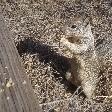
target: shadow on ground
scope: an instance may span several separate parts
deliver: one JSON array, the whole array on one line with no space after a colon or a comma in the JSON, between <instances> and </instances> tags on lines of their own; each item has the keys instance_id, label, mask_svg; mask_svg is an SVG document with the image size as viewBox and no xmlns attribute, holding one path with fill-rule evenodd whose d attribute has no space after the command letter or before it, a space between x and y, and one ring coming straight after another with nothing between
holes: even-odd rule
<instances>
[{"instance_id":1,"label":"shadow on ground","mask_svg":"<svg viewBox=\"0 0 112 112\"><path fill-rule=\"evenodd\" d=\"M38 54L39 58L40 63L41 62L44 62L45 64L50 63L50 65L54 70L55 71L56 71L60 74L56 74L56 72L53 73L55 77L55 78L62 77L62 80L59 81L63 84L64 84L65 88L72 93L74 93L75 90L76 92L77 87L72 84L66 80L65 75L68 70L70 67L69 59L61 55L60 55L53 50L50 46L43 44L40 42L35 40L29 39L25 39L24 41L20 41L17 45L17 49L21 57L23 55L21 54L27 53L34 54ZM81 91L80 89L79 92Z\"/></svg>"}]
</instances>

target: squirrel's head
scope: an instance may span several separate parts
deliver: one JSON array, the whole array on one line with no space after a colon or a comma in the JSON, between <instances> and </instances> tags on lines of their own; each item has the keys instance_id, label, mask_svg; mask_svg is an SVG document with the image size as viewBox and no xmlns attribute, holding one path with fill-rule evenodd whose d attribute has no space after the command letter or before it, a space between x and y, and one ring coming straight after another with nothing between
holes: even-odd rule
<instances>
[{"instance_id":1,"label":"squirrel's head","mask_svg":"<svg viewBox=\"0 0 112 112\"><path fill-rule=\"evenodd\" d=\"M71 38L78 40L79 38L79 40L85 36L86 35L92 34L91 33L91 27L88 19L83 20L85 21L81 20L75 21L74 24L71 25L71 27L67 27L65 33L67 37L73 39Z\"/></svg>"}]
</instances>

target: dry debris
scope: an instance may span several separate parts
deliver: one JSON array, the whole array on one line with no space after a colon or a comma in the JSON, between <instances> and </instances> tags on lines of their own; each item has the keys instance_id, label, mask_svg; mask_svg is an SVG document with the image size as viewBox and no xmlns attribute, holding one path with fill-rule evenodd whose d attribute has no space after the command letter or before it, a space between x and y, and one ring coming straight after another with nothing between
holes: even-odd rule
<instances>
[{"instance_id":1,"label":"dry debris","mask_svg":"<svg viewBox=\"0 0 112 112\"><path fill-rule=\"evenodd\" d=\"M18 51L19 52L24 65L24 67L28 76L31 81L32 86L36 95L39 99L40 105L45 112L111 112L112 110L111 105L101 104L97 104L97 105L93 102L87 100L83 101L83 97L78 95L81 92L76 92L76 88L66 80L64 76L66 72L69 67L68 59L65 57L72 57L64 47L60 45L60 40L64 33L64 27L72 24L75 18L79 16L83 18L89 17L92 28L93 33L96 41L96 45L101 44L101 40L100 42L98 41L103 39L112 40L112 31L111 27L112 21L112 0L0 0L0 6L2 7L2 11L5 18L6 23L13 35L13 38L17 47ZM103 73L107 74L107 72L112 75L112 69L104 67L105 72Z\"/></svg>"}]
</instances>

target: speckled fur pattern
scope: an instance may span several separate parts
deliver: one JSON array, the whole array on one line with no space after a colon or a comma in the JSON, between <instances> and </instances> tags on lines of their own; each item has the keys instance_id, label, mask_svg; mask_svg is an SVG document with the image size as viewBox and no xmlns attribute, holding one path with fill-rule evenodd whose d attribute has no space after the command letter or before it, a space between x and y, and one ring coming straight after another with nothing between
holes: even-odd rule
<instances>
[{"instance_id":1,"label":"speckled fur pattern","mask_svg":"<svg viewBox=\"0 0 112 112\"><path fill-rule=\"evenodd\" d=\"M91 31L91 27L89 23L87 24L86 25L85 21L81 23L80 21L77 21L75 25L70 28L69 26L66 31L66 35L68 38L64 37L61 39L61 43L66 47L73 53L73 57L70 61L71 65L71 71L70 69L71 75L71 77L67 78L75 85L82 86L84 92L88 98L92 98L95 97L95 92L96 86L98 82L99 72L99 67L100 67L97 56L95 50L94 42L94 38ZM71 38L77 38L79 37L81 43L77 44L79 43L70 42L69 40L69 36Z\"/></svg>"}]
</instances>

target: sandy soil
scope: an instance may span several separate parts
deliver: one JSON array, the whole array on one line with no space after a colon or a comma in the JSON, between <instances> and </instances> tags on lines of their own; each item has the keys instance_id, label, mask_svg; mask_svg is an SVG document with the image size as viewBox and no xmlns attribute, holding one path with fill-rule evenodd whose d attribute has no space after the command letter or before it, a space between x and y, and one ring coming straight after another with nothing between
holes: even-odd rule
<instances>
[{"instance_id":1,"label":"sandy soil","mask_svg":"<svg viewBox=\"0 0 112 112\"><path fill-rule=\"evenodd\" d=\"M105 105L104 109L101 105L96 106L95 102L87 101L87 99L83 100L83 93L80 95L81 90L76 87L69 82L65 78L65 74L68 69L70 65L68 60L71 56L69 52L60 44L60 40L64 33L64 28L72 24L75 18L80 17L84 19L88 17L90 21L95 39L95 44L98 45L100 40L105 39L111 40L112 36L112 31L111 27L112 21L112 1L110 0L53 0L0 0L0 6L2 7L2 11L6 21L7 25L12 33L13 35L13 40L14 40L23 63L25 69L28 76L31 81L32 86L36 95L39 99L40 105L43 109L46 112L93 112L94 109L97 112L111 112L112 110L109 106ZM109 73L112 74L112 72ZM92 102L92 107L91 105Z\"/></svg>"}]
</instances>

